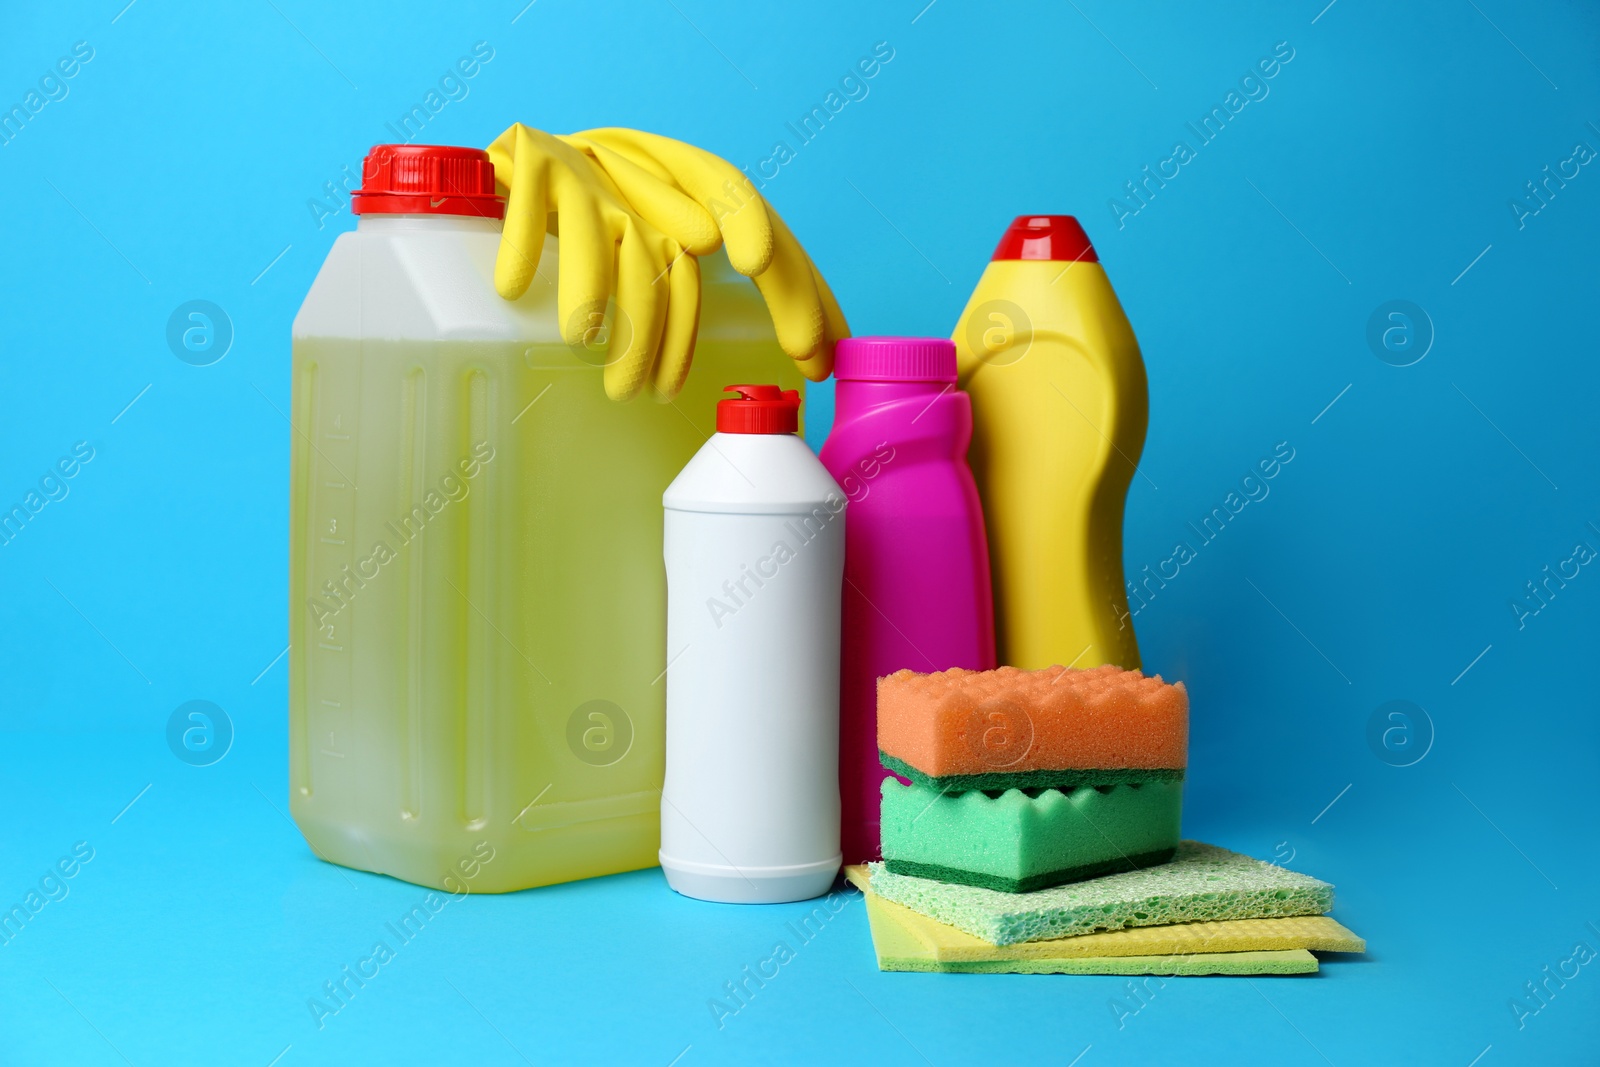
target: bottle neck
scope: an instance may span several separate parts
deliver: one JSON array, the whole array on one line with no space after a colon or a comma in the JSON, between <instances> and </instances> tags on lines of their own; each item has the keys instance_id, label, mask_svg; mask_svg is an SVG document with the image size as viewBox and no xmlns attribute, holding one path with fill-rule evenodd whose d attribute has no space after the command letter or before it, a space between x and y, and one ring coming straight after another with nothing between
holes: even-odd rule
<instances>
[{"instance_id":1,"label":"bottle neck","mask_svg":"<svg viewBox=\"0 0 1600 1067\"><path fill-rule=\"evenodd\" d=\"M931 381L869 381L848 380L836 382L834 423L820 457L843 486L845 477L866 470L859 465L874 458L880 463L898 455L904 463L964 460L971 438L971 410L969 397L954 383Z\"/></svg>"},{"instance_id":2,"label":"bottle neck","mask_svg":"<svg viewBox=\"0 0 1600 1067\"><path fill-rule=\"evenodd\" d=\"M421 213L368 213L357 216L357 231L365 233L437 232L500 234L502 227L502 221L471 216Z\"/></svg>"},{"instance_id":3,"label":"bottle neck","mask_svg":"<svg viewBox=\"0 0 1600 1067\"><path fill-rule=\"evenodd\" d=\"M874 406L905 401L914 398L925 398L929 403L944 393L957 391L956 384L933 381L898 381L843 380L835 382L835 409L844 414L861 413Z\"/></svg>"}]
</instances>

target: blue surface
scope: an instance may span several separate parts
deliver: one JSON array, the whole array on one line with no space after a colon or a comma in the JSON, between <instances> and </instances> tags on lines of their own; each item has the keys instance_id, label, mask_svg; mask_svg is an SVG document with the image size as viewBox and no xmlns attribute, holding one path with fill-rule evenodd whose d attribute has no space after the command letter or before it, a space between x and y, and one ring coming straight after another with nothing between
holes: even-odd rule
<instances>
[{"instance_id":1,"label":"blue surface","mask_svg":"<svg viewBox=\"0 0 1600 1067\"><path fill-rule=\"evenodd\" d=\"M1209 6L1030 3L1003 18L972 2L815 3L780 14L699 0L622 4L332 5L282 0L211 6L107 0L9 10L0 44L0 102L10 107L81 40L94 55L0 150L6 253L0 260L0 499L18 501L81 440L94 454L0 553L0 776L6 808L0 900L18 903L78 841L94 855L0 951L0 1059L7 1063L815 1063L847 1056L884 1064L1594 1063L1600 1041L1600 964L1574 964L1519 1016L1512 1001L1600 937L1595 664L1600 568L1576 564L1535 615L1510 605L1582 543L1600 550L1593 329L1600 169L1590 163L1519 213L1510 204L1582 142L1600 151L1596 13L1585 5L1456 0L1401 9L1355 0ZM556 131L620 123L680 136L754 168L879 40L895 57L766 187L863 332L946 334L1012 213L1071 210L1083 217L1141 338L1151 377L1152 432L1128 501L1127 565L1156 568L1280 441L1295 457L1137 616L1147 666L1191 685L1194 721L1186 832L1335 881L1338 916L1373 946L1309 979L1173 979L1118 1026L1124 979L878 974L858 897L720 1029L707 1002L771 951L806 907L731 908L677 899L654 870L516 895L453 901L320 1028L306 1003L426 895L416 887L318 863L287 819L285 675L288 324L347 212L307 206L480 40L495 55L426 126L424 140L483 145L513 119ZM165 335L174 308L197 298L223 307L235 333L226 358L203 368L175 359ZM198 698L223 707L236 735L220 763L185 766L165 742L172 710ZM1294 57L1204 146L1189 129L1282 41ZM1369 346L1369 318L1392 299L1423 308L1429 348ZM1182 138L1196 152L1147 203L1108 204ZM813 391L813 442L827 426L828 392ZM1389 720L1390 700L1426 709Z\"/></svg>"}]
</instances>

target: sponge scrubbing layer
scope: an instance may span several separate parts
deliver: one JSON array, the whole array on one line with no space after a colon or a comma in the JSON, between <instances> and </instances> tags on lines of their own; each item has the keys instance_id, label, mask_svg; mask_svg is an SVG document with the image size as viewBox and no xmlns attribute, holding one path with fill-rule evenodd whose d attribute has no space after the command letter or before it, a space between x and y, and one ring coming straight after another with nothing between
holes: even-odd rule
<instances>
[{"instance_id":1,"label":"sponge scrubbing layer","mask_svg":"<svg viewBox=\"0 0 1600 1067\"><path fill-rule=\"evenodd\" d=\"M900 776L942 792L959 792L971 790L1002 791L1012 789L1070 788L1085 785L1091 786L1127 783L1165 782L1182 782L1186 776L1183 769L1110 768L1033 770L1016 772L996 771L974 774L931 776L903 761L880 750L880 762L887 769Z\"/></svg>"},{"instance_id":2,"label":"sponge scrubbing layer","mask_svg":"<svg viewBox=\"0 0 1600 1067\"><path fill-rule=\"evenodd\" d=\"M1152 866L1171 859L1179 839L1182 785L1172 782L1042 790L1035 797L1013 788L994 798L977 790L951 796L921 784L906 786L887 778L882 784L882 843L885 867L893 873L1020 893L1110 873Z\"/></svg>"},{"instance_id":3,"label":"sponge scrubbing layer","mask_svg":"<svg viewBox=\"0 0 1600 1067\"><path fill-rule=\"evenodd\" d=\"M892 873L881 864L871 864L871 889L881 896L996 945L1000 945L1170 923L1323 914L1332 909L1332 885L1209 844L1181 841L1172 863L1020 895Z\"/></svg>"},{"instance_id":4,"label":"sponge scrubbing layer","mask_svg":"<svg viewBox=\"0 0 1600 1067\"><path fill-rule=\"evenodd\" d=\"M943 784L953 776L1017 775L1033 771L1135 769L1180 770L1186 765L1188 699L1184 686L1109 665L1086 670L1055 667L1034 671L1008 667L979 672L959 668L923 675L905 669L878 680L878 746L885 755Z\"/></svg>"}]
</instances>

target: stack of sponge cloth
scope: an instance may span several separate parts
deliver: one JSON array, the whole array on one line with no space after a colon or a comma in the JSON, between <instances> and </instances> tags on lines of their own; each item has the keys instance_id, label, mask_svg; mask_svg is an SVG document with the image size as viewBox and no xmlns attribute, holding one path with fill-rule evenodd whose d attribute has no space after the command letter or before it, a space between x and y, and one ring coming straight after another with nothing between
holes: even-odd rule
<instances>
[{"instance_id":1,"label":"stack of sponge cloth","mask_svg":"<svg viewBox=\"0 0 1600 1067\"><path fill-rule=\"evenodd\" d=\"M882 862L847 868L846 876L864 892L880 967L885 970L1109 974L1295 974L1319 969L1312 951L1362 952L1365 942L1331 918L1332 887L1325 882L1210 845L1179 839L1182 783L1186 766L1188 699L1183 685L1106 665L1095 669L899 671L878 681L878 725L881 762L909 783L886 778L882 787Z\"/></svg>"}]
</instances>

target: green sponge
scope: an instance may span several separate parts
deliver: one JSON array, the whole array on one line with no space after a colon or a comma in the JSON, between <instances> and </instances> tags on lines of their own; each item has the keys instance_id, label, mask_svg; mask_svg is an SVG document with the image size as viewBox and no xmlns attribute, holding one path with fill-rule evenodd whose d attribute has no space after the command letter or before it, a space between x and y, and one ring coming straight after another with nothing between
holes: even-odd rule
<instances>
[{"instance_id":1,"label":"green sponge","mask_svg":"<svg viewBox=\"0 0 1600 1067\"><path fill-rule=\"evenodd\" d=\"M1171 860L1179 838L1182 782L1171 781L1026 790L1010 789L995 797L977 789L952 795L922 784L902 785L890 777L882 782L882 848L886 869L891 872L1019 894L1099 875L1153 866Z\"/></svg>"},{"instance_id":2,"label":"green sponge","mask_svg":"<svg viewBox=\"0 0 1600 1067\"><path fill-rule=\"evenodd\" d=\"M1324 914L1332 909L1333 887L1327 883L1211 845L1186 840L1180 843L1172 863L1019 895L894 873L879 863L871 864L871 890L887 899L997 945L1171 923Z\"/></svg>"}]
</instances>

